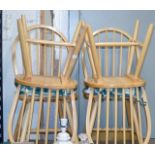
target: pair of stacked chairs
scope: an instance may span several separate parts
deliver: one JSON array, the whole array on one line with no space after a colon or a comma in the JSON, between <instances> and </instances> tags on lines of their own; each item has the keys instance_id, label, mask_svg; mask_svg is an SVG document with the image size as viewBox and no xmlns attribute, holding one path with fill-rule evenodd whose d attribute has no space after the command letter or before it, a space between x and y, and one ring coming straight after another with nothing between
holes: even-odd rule
<instances>
[{"instance_id":1,"label":"pair of stacked chairs","mask_svg":"<svg viewBox=\"0 0 155 155\"><path fill-rule=\"evenodd\" d=\"M8 122L8 135L11 143L35 142L36 143L56 143L56 136L60 129L60 118L67 118L69 121L68 131L71 135L73 144L79 142L77 134L78 126L78 116L76 108L77 92L76 94L77 82L71 78L72 73L74 69L80 53L81 53L85 87L83 93L85 98L88 100L86 118L86 132L89 143L148 143L150 138L151 130L151 120L145 88L145 81L140 76L145 57L147 53L153 29L152 23L148 29L144 42L142 43L137 41L139 27L139 23L137 20L134 31L133 36L122 30L113 28L109 28L101 29L93 33L91 27L82 21L79 22L75 31L72 42L68 42L64 35L52 27L44 25L37 25L27 26L25 17L23 16L17 21L18 29L18 35L13 43L12 54L15 77L16 92L9 115ZM146 121L146 136L142 128L145 117ZM17 60L17 55L22 58Z\"/></svg>"}]
</instances>

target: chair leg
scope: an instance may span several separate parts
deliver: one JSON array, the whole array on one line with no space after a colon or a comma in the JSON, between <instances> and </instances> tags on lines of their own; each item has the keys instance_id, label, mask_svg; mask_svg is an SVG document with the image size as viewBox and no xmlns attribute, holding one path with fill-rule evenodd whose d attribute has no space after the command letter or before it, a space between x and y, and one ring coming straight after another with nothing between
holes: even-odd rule
<instances>
[{"instance_id":1,"label":"chair leg","mask_svg":"<svg viewBox=\"0 0 155 155\"><path fill-rule=\"evenodd\" d=\"M136 105L137 103L137 108L138 118L139 130L141 137L143 137L142 134L142 126L141 113L141 109L140 105L141 107L140 102L140 95L139 88L136 88L136 103L137 101Z\"/></svg>"},{"instance_id":2,"label":"chair leg","mask_svg":"<svg viewBox=\"0 0 155 155\"><path fill-rule=\"evenodd\" d=\"M50 115L51 101L51 91L49 88L48 95L48 101L47 105L48 103L47 108L46 122L46 126L45 139L45 144L49 143L48 142L48 137L49 125Z\"/></svg>"},{"instance_id":3,"label":"chair leg","mask_svg":"<svg viewBox=\"0 0 155 155\"><path fill-rule=\"evenodd\" d=\"M21 108L19 113L17 121L15 130L14 135L14 140L17 141L18 141L19 137L18 139L18 135L20 135L20 132L19 134L20 130L19 127L22 115L22 108ZM22 104L22 106L23 106L23 105Z\"/></svg>"},{"instance_id":4,"label":"chair leg","mask_svg":"<svg viewBox=\"0 0 155 155\"><path fill-rule=\"evenodd\" d=\"M59 118L63 118L63 113L62 104L63 103L59 102L58 107Z\"/></svg>"},{"instance_id":5,"label":"chair leg","mask_svg":"<svg viewBox=\"0 0 155 155\"><path fill-rule=\"evenodd\" d=\"M135 130L138 140L138 141L141 145L142 141L142 136L140 131L139 124L136 111L134 105L133 107L133 118Z\"/></svg>"},{"instance_id":6,"label":"chair leg","mask_svg":"<svg viewBox=\"0 0 155 155\"><path fill-rule=\"evenodd\" d=\"M66 118L67 110L67 105L66 96L64 94L63 99L63 118Z\"/></svg>"},{"instance_id":7,"label":"chair leg","mask_svg":"<svg viewBox=\"0 0 155 155\"><path fill-rule=\"evenodd\" d=\"M94 99L93 100L93 105L94 105L92 109L91 117L90 122L90 133L92 133L93 128L95 121L97 113L98 106L98 102Z\"/></svg>"},{"instance_id":8,"label":"chair leg","mask_svg":"<svg viewBox=\"0 0 155 155\"><path fill-rule=\"evenodd\" d=\"M115 103L114 107L115 111L114 109L114 116L115 116L114 120L115 124L114 122L115 126L114 124L115 127L114 132L114 143L117 144L117 134L118 124L117 126L118 122L118 99L117 88L115 88L114 101L114 105Z\"/></svg>"},{"instance_id":9,"label":"chair leg","mask_svg":"<svg viewBox=\"0 0 155 155\"><path fill-rule=\"evenodd\" d=\"M101 107L102 95L103 94L99 93L98 98L98 108L97 112L98 110L97 115L97 127L96 138L96 142L98 145L99 141L99 134L100 130L99 132L100 128L100 123L101 111Z\"/></svg>"},{"instance_id":10,"label":"chair leg","mask_svg":"<svg viewBox=\"0 0 155 155\"><path fill-rule=\"evenodd\" d=\"M109 117L110 103L110 91L111 90L107 89L106 103L106 141L105 139L106 143L107 145L109 141Z\"/></svg>"},{"instance_id":11,"label":"chair leg","mask_svg":"<svg viewBox=\"0 0 155 155\"><path fill-rule=\"evenodd\" d=\"M122 89L122 106L123 110L122 108L123 114L123 142L125 145L126 141L126 110L125 97L126 97L125 94L125 89Z\"/></svg>"},{"instance_id":12,"label":"chair leg","mask_svg":"<svg viewBox=\"0 0 155 155\"><path fill-rule=\"evenodd\" d=\"M56 90L56 103L55 110L55 114L54 118L55 116L54 123L54 143L56 143L57 130L58 126L58 108L59 104L58 106L59 102L59 90Z\"/></svg>"},{"instance_id":13,"label":"chair leg","mask_svg":"<svg viewBox=\"0 0 155 155\"><path fill-rule=\"evenodd\" d=\"M28 129L27 138L27 142L28 140L29 142L31 129L33 117L34 108L35 100L35 90L37 89L33 88L33 90L31 100L29 114L29 120Z\"/></svg>"},{"instance_id":14,"label":"chair leg","mask_svg":"<svg viewBox=\"0 0 155 155\"><path fill-rule=\"evenodd\" d=\"M130 114L131 118L130 116L131 124L131 135L132 143L133 145L135 141L134 138L134 123L133 119L134 121L133 116L133 91L131 87L130 89Z\"/></svg>"},{"instance_id":15,"label":"chair leg","mask_svg":"<svg viewBox=\"0 0 155 155\"><path fill-rule=\"evenodd\" d=\"M28 123L29 119L27 118L29 118L29 114L30 104L27 103L25 109L25 111L23 119L23 124L22 131L21 135L20 142L22 142L26 141L26 136L28 127Z\"/></svg>"},{"instance_id":16,"label":"chair leg","mask_svg":"<svg viewBox=\"0 0 155 155\"><path fill-rule=\"evenodd\" d=\"M94 91L95 90L91 89L89 96L87 108L86 119L86 131L89 143L93 143L93 141L91 137L90 126L90 118L92 103L93 99Z\"/></svg>"},{"instance_id":17,"label":"chair leg","mask_svg":"<svg viewBox=\"0 0 155 155\"><path fill-rule=\"evenodd\" d=\"M72 110L73 125L73 126L72 141L76 143L78 143L77 134L77 127L78 127L77 123L78 121L76 108L75 95L75 94L74 90L71 90L71 96Z\"/></svg>"},{"instance_id":18,"label":"chair leg","mask_svg":"<svg viewBox=\"0 0 155 155\"><path fill-rule=\"evenodd\" d=\"M42 110L43 94L43 89L42 87L41 91L39 103L38 115L38 119L36 133L36 144L38 144L40 132L41 116Z\"/></svg>"},{"instance_id":19,"label":"chair leg","mask_svg":"<svg viewBox=\"0 0 155 155\"><path fill-rule=\"evenodd\" d=\"M45 112L44 110L45 110L44 106L44 102L43 100L42 105L41 115L40 128L45 128L45 121L44 123L45 115L44 116ZM45 135L44 134L40 134L40 139L43 140L45 139Z\"/></svg>"},{"instance_id":20,"label":"chair leg","mask_svg":"<svg viewBox=\"0 0 155 155\"><path fill-rule=\"evenodd\" d=\"M23 118L25 111L27 102L26 104L26 93L24 96L22 105L21 110L21 114L19 120L19 124L18 129L19 131L17 137L17 141L20 141L21 139L21 134L22 128Z\"/></svg>"},{"instance_id":21,"label":"chair leg","mask_svg":"<svg viewBox=\"0 0 155 155\"><path fill-rule=\"evenodd\" d=\"M71 110L68 102L67 101L66 110L69 123L69 129L72 133L73 131L73 123Z\"/></svg>"},{"instance_id":22,"label":"chair leg","mask_svg":"<svg viewBox=\"0 0 155 155\"><path fill-rule=\"evenodd\" d=\"M127 98L125 102L126 103L126 107L125 105L126 109L127 119L129 129L131 126L131 121L130 117L131 119L130 110L130 102Z\"/></svg>"}]
</instances>

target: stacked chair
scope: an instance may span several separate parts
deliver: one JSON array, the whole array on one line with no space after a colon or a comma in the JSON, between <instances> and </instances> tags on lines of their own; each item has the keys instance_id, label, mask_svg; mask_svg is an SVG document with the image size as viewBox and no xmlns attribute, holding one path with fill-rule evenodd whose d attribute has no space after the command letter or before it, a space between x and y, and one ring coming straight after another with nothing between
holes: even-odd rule
<instances>
[{"instance_id":1,"label":"stacked chair","mask_svg":"<svg viewBox=\"0 0 155 155\"><path fill-rule=\"evenodd\" d=\"M85 77L84 82L85 86L84 93L84 97L88 100L86 118L86 132L89 143L148 143L150 138L151 130L151 120L146 91L144 90L145 82L140 76L145 57L147 53L153 29L153 25L149 26L144 42L138 42L139 21L136 22L134 32L132 36L122 30L115 28L106 28L98 30L93 33L90 26L81 21L78 24L71 43L68 42L64 35L50 26L42 25L37 25L27 26L25 17L23 16L17 21L18 29L18 35L13 44L12 56L15 75L15 79L16 91L9 115L8 122L8 135L11 143L23 143L27 142L44 143L56 143L56 137L60 129L60 118L66 118L70 121L67 131L71 134L73 143L78 143L77 132L78 127L77 122L76 100L78 95L76 94L77 82L71 78L76 63L81 50L83 72ZM146 133L142 130L143 126L146 128ZM16 59L17 55L22 59ZM146 125L143 124L145 118Z\"/></svg>"},{"instance_id":2,"label":"stacked chair","mask_svg":"<svg viewBox=\"0 0 155 155\"><path fill-rule=\"evenodd\" d=\"M140 76L145 57L147 53L151 37L153 30L153 24L149 25L144 42L138 42L139 21L136 21L134 32L132 36L126 32L122 30L115 28L103 28L93 33L90 27L89 39L88 36L82 53L83 71L85 76L85 80L84 80L86 88L84 90L84 94L88 101L86 119L86 132L88 137L89 143L133 143L148 143L150 138L151 132L151 120L150 113L148 105L147 95L144 86L145 86L145 82ZM142 127L146 128L146 134ZM146 125L144 124L146 119Z\"/></svg>"},{"instance_id":3,"label":"stacked chair","mask_svg":"<svg viewBox=\"0 0 155 155\"><path fill-rule=\"evenodd\" d=\"M72 43L67 42L67 40L64 35L57 31L53 27L42 25L37 25L27 26L25 17L23 16L17 21L18 29L18 35L15 40L13 44L13 55L12 53L15 76L16 91L13 103L9 114L8 123L8 131L9 139L11 143L25 143L29 142L42 143L56 143L56 136L60 129L60 118L67 118L69 121L69 126L68 131L71 135L73 144L78 142L77 135L77 122L76 99L76 94L77 82L71 78L72 72L77 59L76 53L79 53L81 47L83 43L84 38L86 29L83 22L80 22L77 27L76 32L74 35ZM20 55L22 61L16 59L16 55Z\"/></svg>"}]
</instances>

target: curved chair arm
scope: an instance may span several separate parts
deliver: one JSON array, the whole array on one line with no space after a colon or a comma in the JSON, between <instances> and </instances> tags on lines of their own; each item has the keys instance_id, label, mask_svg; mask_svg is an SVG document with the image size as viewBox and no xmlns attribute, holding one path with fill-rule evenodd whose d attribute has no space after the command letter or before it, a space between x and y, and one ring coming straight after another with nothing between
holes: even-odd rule
<instances>
[{"instance_id":1,"label":"curved chair arm","mask_svg":"<svg viewBox=\"0 0 155 155\"><path fill-rule=\"evenodd\" d=\"M19 73L17 68L16 59L16 46L19 40L19 38L17 35L12 45L12 56L13 70L15 75L17 75Z\"/></svg>"},{"instance_id":2,"label":"curved chair arm","mask_svg":"<svg viewBox=\"0 0 155 155\"><path fill-rule=\"evenodd\" d=\"M143 99L145 103L146 101L147 104L145 105L144 106L146 121L147 129L146 133L146 137L144 141L144 144L148 144L151 136L151 116L150 111L148 105L148 104L147 101L148 102L146 92L144 88L145 87L142 87Z\"/></svg>"},{"instance_id":3,"label":"curved chair arm","mask_svg":"<svg viewBox=\"0 0 155 155\"><path fill-rule=\"evenodd\" d=\"M145 140L144 139L144 144L148 144L151 136L151 118L150 111L148 106L145 106L146 117L147 125L147 132Z\"/></svg>"},{"instance_id":4,"label":"curved chair arm","mask_svg":"<svg viewBox=\"0 0 155 155\"><path fill-rule=\"evenodd\" d=\"M13 130L12 132L13 124L13 120L15 112L17 107L18 99L20 91L20 86L18 86L16 90L15 96L13 102L13 104L12 104L10 112L8 118L8 136L10 140L11 143L14 143L15 141L13 135Z\"/></svg>"}]
</instances>

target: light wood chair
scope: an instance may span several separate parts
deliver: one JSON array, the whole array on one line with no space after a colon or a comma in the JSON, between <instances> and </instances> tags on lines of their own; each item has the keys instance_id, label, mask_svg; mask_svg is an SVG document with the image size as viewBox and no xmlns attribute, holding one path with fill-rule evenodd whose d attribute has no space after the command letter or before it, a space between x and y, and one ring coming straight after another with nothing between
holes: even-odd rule
<instances>
[{"instance_id":1,"label":"light wood chair","mask_svg":"<svg viewBox=\"0 0 155 155\"><path fill-rule=\"evenodd\" d=\"M73 143L78 143L77 134L77 122L76 99L76 94L77 82L71 78L72 73L74 69L75 64L77 60L77 56L82 46L86 30L84 22L79 22L77 27L71 44L67 40L62 33L59 32L50 26L42 25L37 25L27 26L25 17L23 16L17 21L18 29L18 35L15 40L13 44L12 56L13 60L13 64L15 76L16 92L11 108L8 119L8 136L11 143L21 142L20 143L33 141L36 143L49 143L56 142L56 136L59 130L60 125L59 120L61 118L68 118L70 129L67 130L71 133Z\"/></svg>"},{"instance_id":2,"label":"light wood chair","mask_svg":"<svg viewBox=\"0 0 155 155\"><path fill-rule=\"evenodd\" d=\"M86 42L82 52L82 62L84 75L85 79L84 82L86 87L84 90L84 94L88 101L86 119L86 132L90 143L133 143L148 143L150 138L151 132L151 119L145 87L145 82L140 76L142 68L147 52L153 30L153 25L151 24L149 25L144 42L138 42L139 21L136 21L135 27L133 35L131 36L126 32L120 29L114 28L105 28L98 30L93 33L89 25L86 36Z\"/></svg>"}]
</instances>

